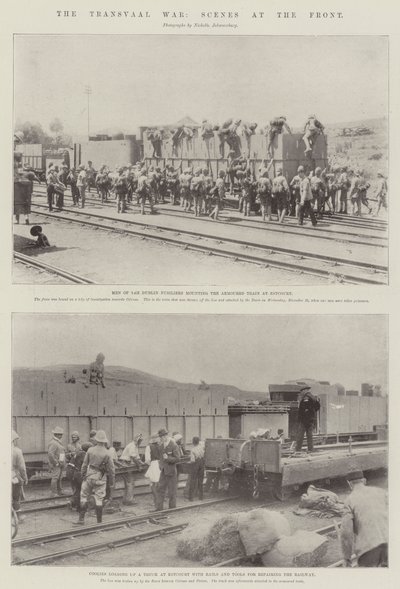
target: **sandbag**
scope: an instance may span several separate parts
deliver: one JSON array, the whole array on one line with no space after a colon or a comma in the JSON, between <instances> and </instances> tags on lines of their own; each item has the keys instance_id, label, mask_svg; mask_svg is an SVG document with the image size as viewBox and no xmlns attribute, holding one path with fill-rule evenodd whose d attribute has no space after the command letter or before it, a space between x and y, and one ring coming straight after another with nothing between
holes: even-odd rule
<instances>
[{"instance_id":1,"label":"sandbag","mask_svg":"<svg viewBox=\"0 0 400 589\"><path fill-rule=\"evenodd\" d=\"M261 559L264 566L275 567L289 567L293 566L300 567L312 567L319 566L328 549L328 539L325 537L315 532L298 530L291 536L287 536L280 538L270 550L261 555Z\"/></svg>"},{"instance_id":2,"label":"sandbag","mask_svg":"<svg viewBox=\"0 0 400 589\"><path fill-rule=\"evenodd\" d=\"M238 527L238 514L230 514L219 518L214 522L195 522L190 526L181 534L177 544L177 555L193 561L202 561L208 565L240 556L244 556L245 552L240 537Z\"/></svg>"},{"instance_id":3,"label":"sandbag","mask_svg":"<svg viewBox=\"0 0 400 589\"><path fill-rule=\"evenodd\" d=\"M258 508L248 512L240 513L238 517L238 525L240 537L244 547L246 555L250 556L263 553L270 549L278 539L291 533L290 526L285 517L279 513L262 508Z\"/></svg>"},{"instance_id":4,"label":"sandbag","mask_svg":"<svg viewBox=\"0 0 400 589\"><path fill-rule=\"evenodd\" d=\"M301 497L299 504L300 509L316 510L332 516L335 515L343 515L345 511L344 503L339 501L338 495L328 490L320 488L310 485L307 490Z\"/></svg>"}]
</instances>

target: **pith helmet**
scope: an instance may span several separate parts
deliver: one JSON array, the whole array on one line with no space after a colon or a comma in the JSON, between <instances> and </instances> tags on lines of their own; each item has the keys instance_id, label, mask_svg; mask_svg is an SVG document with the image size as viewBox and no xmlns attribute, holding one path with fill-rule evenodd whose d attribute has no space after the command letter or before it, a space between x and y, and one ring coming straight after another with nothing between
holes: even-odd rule
<instances>
[{"instance_id":1,"label":"pith helmet","mask_svg":"<svg viewBox=\"0 0 400 589\"><path fill-rule=\"evenodd\" d=\"M104 443L108 443L108 440L104 430L98 430L94 438L95 441L97 442Z\"/></svg>"},{"instance_id":2,"label":"pith helmet","mask_svg":"<svg viewBox=\"0 0 400 589\"><path fill-rule=\"evenodd\" d=\"M12 431L12 442L18 439L20 439L20 437L13 429Z\"/></svg>"},{"instance_id":3,"label":"pith helmet","mask_svg":"<svg viewBox=\"0 0 400 589\"><path fill-rule=\"evenodd\" d=\"M58 435L56 434L61 435L65 434L64 433L64 432L63 428L62 428L58 426L56 426L52 431L53 434Z\"/></svg>"},{"instance_id":4,"label":"pith helmet","mask_svg":"<svg viewBox=\"0 0 400 589\"><path fill-rule=\"evenodd\" d=\"M169 432L166 429L162 428L158 431L158 436L161 437L165 435L168 435Z\"/></svg>"},{"instance_id":5,"label":"pith helmet","mask_svg":"<svg viewBox=\"0 0 400 589\"><path fill-rule=\"evenodd\" d=\"M298 173L304 172L304 168L303 166L299 166L297 170Z\"/></svg>"},{"instance_id":6,"label":"pith helmet","mask_svg":"<svg viewBox=\"0 0 400 589\"><path fill-rule=\"evenodd\" d=\"M42 227L38 225L34 225L30 230L30 234L33 236L38 236L42 231Z\"/></svg>"}]
</instances>

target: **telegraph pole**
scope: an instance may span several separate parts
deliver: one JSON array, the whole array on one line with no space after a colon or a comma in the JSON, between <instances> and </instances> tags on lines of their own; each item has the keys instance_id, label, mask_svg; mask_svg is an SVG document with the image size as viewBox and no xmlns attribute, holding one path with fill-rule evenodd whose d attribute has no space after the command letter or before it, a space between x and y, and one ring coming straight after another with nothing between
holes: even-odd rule
<instances>
[{"instance_id":1,"label":"telegraph pole","mask_svg":"<svg viewBox=\"0 0 400 589\"><path fill-rule=\"evenodd\" d=\"M90 95L92 94L92 90L91 86L87 85L86 85L84 89L84 92L87 96L87 127L88 139L89 141L90 129Z\"/></svg>"}]
</instances>

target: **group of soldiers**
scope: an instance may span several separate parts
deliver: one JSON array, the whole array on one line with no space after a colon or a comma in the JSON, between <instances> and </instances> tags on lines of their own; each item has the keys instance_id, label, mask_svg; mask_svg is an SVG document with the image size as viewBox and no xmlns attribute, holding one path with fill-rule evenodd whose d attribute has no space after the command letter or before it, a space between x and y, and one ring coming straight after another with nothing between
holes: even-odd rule
<instances>
[{"instance_id":1,"label":"group of soldiers","mask_svg":"<svg viewBox=\"0 0 400 589\"><path fill-rule=\"evenodd\" d=\"M189 474L184 495L191 502L196 493L201 500L203 496L204 462L204 445L197 436L193 437L191 451L186 451L183 442L183 436L177 431L171 435L163 428L150 437L143 454L141 448L144 435L138 434L123 449L120 442L109 443L106 433L102 430L90 430L88 442L82 442L78 431L71 432L71 441L65 447L63 443L64 429L57 425L52 431L52 438L48 446L48 462L51 479L50 485L52 498L65 495L62 485L64 475L70 483L73 494L70 503L71 509L76 509L80 515L77 524L84 524L90 497L94 498L97 522L102 523L103 508L111 499L118 468L133 466L139 472L145 470L145 476L149 481L154 503L154 512L163 510L166 496L168 496L169 508L176 508L176 503L179 466L181 462L189 462ZM28 479L22 451L17 447L18 433L12 432L13 447L12 500L15 511L19 516L22 490ZM128 504L135 505L132 490Z\"/></svg>"},{"instance_id":2,"label":"group of soldiers","mask_svg":"<svg viewBox=\"0 0 400 589\"><path fill-rule=\"evenodd\" d=\"M175 168L171 163L164 166L148 166L143 162L116 167L112 172L104 163L96 173L90 161L87 167L81 165L76 185L70 181L76 173L72 170L58 172L58 181L71 185L71 191L74 205L85 206L85 193L93 187L102 203L115 198L118 213L126 212L128 205L134 202L139 206L142 214L146 214L145 206L148 202L151 215L155 212L155 204L169 203L183 208L183 210L196 216L207 215L214 220L218 219L227 197L238 199L239 211L246 217L253 212L259 212L263 220L271 221L274 214L279 223L283 223L286 216L296 217L301 225L305 216L309 216L313 225L326 213L352 214L358 216L362 214L364 205L369 215L373 212L367 194L371 186L362 170L351 170L346 167L325 168L317 167L312 171L303 165L299 166L295 175L288 181L279 165L273 171L274 160L263 160L256 174L254 163L243 155L236 158L231 150L226 159L226 170L219 170L217 178L213 178L212 169L199 167ZM387 208L387 181L382 173L378 173L378 188L375 198L377 202L375 215L383 208ZM47 178L53 178L57 171L50 170Z\"/></svg>"},{"instance_id":3,"label":"group of soldiers","mask_svg":"<svg viewBox=\"0 0 400 589\"><path fill-rule=\"evenodd\" d=\"M222 125L209 123L208 119L204 119L199 129L183 124L172 129L156 128L150 128L146 130L147 139L151 142L153 150L152 157L161 158L163 142L170 142L172 146L172 157L180 157L179 150L185 140L188 148L192 139L198 133L205 143L208 153L210 146L210 140L217 136L219 156L224 159L226 146L238 156L242 150L241 135L245 139L248 155L250 155L251 138L256 132L258 124L254 122L246 122L240 119L229 118ZM292 133L285 116L277 116L272 119L267 126L259 130L267 139L268 145L267 149L268 155L272 157L273 145L276 136L285 132ZM304 125L303 138L305 149L304 153L307 157L311 154L313 144L318 135L324 135L324 127L315 114L311 114Z\"/></svg>"}]
</instances>

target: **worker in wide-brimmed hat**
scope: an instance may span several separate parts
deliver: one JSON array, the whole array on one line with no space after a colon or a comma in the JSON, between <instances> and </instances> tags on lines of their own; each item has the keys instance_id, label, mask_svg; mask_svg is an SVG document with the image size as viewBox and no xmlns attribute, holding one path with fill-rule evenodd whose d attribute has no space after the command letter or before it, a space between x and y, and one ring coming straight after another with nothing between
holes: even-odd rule
<instances>
[{"instance_id":1,"label":"worker in wide-brimmed hat","mask_svg":"<svg viewBox=\"0 0 400 589\"><path fill-rule=\"evenodd\" d=\"M21 437L12 429L12 474L11 472L12 480L12 506L16 513L19 521L21 521L20 514L20 503L22 490L22 486L27 484L28 480L25 463L22 451L18 446L18 441Z\"/></svg>"},{"instance_id":2,"label":"worker in wide-brimmed hat","mask_svg":"<svg viewBox=\"0 0 400 589\"><path fill-rule=\"evenodd\" d=\"M176 508L176 503L177 483L178 477L176 464L179 462L181 456L178 446L173 438L170 436L168 431L163 428L157 432L161 442L160 471L160 479L157 492L157 502L156 511L163 510L166 491L168 488L169 504L169 508Z\"/></svg>"},{"instance_id":3,"label":"worker in wide-brimmed hat","mask_svg":"<svg viewBox=\"0 0 400 589\"><path fill-rule=\"evenodd\" d=\"M53 496L63 495L61 484L62 474L65 467L66 461L65 449L61 442L64 432L62 428L57 425L52 431L53 437L48 446L48 460L51 477L51 492Z\"/></svg>"},{"instance_id":4,"label":"worker in wide-brimmed hat","mask_svg":"<svg viewBox=\"0 0 400 589\"><path fill-rule=\"evenodd\" d=\"M355 553L358 567L388 567L388 501L387 492L383 489L367 485L362 471L352 471L346 477L351 493L345 501L346 514L342 517L340 538L345 568L353 566L352 558Z\"/></svg>"},{"instance_id":5,"label":"worker in wide-brimmed hat","mask_svg":"<svg viewBox=\"0 0 400 589\"><path fill-rule=\"evenodd\" d=\"M50 247L50 243L47 237L42 231L42 227L38 225L34 225L30 230L30 234L38 239L32 244L36 247L44 248L46 247Z\"/></svg>"},{"instance_id":6,"label":"worker in wide-brimmed hat","mask_svg":"<svg viewBox=\"0 0 400 589\"><path fill-rule=\"evenodd\" d=\"M300 452L302 449L304 434L306 434L308 452L313 452L313 432L317 417L317 414L320 408L320 401L311 392L311 387L305 385L300 390L300 400L298 412L298 427L296 443L296 451Z\"/></svg>"},{"instance_id":7,"label":"worker in wide-brimmed hat","mask_svg":"<svg viewBox=\"0 0 400 589\"><path fill-rule=\"evenodd\" d=\"M89 448L87 452L81 468L82 480L83 478L81 489L79 519L77 523L82 524L84 523L88 500L91 495L94 495L97 522L102 523L103 503L106 493L107 476L111 490L114 486L115 482L115 469L113 461L107 449L108 441L106 434L103 430L98 430L94 438L96 445Z\"/></svg>"}]
</instances>

